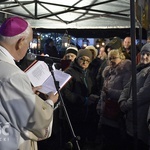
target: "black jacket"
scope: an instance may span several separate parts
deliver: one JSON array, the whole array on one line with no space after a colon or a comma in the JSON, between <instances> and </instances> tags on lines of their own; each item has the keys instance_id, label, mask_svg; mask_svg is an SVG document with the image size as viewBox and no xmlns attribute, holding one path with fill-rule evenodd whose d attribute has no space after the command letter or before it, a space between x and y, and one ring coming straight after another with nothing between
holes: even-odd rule
<instances>
[{"instance_id":1,"label":"black jacket","mask_svg":"<svg viewBox=\"0 0 150 150\"><path fill-rule=\"evenodd\" d=\"M65 104L68 111L71 116L71 118L77 119L78 121L84 119L87 114L87 109L86 100L91 93L92 87L93 85L92 80L89 74L89 71L87 70L83 70L78 64L76 58L75 60L65 72L70 74L72 77L72 78L65 86L62 91Z\"/></svg>"}]
</instances>

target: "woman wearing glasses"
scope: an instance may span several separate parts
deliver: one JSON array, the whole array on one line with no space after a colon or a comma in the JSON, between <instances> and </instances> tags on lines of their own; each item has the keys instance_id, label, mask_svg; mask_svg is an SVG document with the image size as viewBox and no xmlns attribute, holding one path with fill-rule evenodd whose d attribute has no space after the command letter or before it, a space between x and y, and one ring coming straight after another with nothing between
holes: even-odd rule
<instances>
[{"instance_id":1,"label":"woman wearing glasses","mask_svg":"<svg viewBox=\"0 0 150 150\"><path fill-rule=\"evenodd\" d=\"M68 113L74 130L76 135L81 137L79 143L81 148L82 148L87 138L92 137L92 120L89 119L95 117L90 115L92 115L92 113L91 106L95 104L98 99L98 96L92 94L92 88L93 84L90 76L89 73L88 67L92 60L92 52L87 49L81 49L80 51L79 49L77 56L70 66L65 72L71 74L72 78L66 85L63 90L63 96ZM72 139L72 135L70 134L70 135L68 140ZM70 129L66 130L65 128L65 134L67 130L68 131L70 132Z\"/></svg>"},{"instance_id":2,"label":"woman wearing glasses","mask_svg":"<svg viewBox=\"0 0 150 150\"><path fill-rule=\"evenodd\" d=\"M101 97L98 103L97 108L97 112L99 113L100 117L100 121L102 132L102 150L121 150L124 148L123 143L123 137L121 130L122 130L121 121L122 117L118 102L119 98L124 87L127 83L129 80L131 76L131 61L126 59L122 52L118 49L114 49L114 50L109 51L108 56L109 64L104 70L102 74L104 79L103 87L101 93Z\"/></svg>"}]
</instances>

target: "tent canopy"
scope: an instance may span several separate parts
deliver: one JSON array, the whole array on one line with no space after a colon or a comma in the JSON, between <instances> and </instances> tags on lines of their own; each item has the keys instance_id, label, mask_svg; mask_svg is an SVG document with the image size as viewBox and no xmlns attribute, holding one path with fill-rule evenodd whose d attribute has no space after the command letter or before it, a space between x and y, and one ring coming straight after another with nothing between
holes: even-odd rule
<instances>
[{"instance_id":1,"label":"tent canopy","mask_svg":"<svg viewBox=\"0 0 150 150\"><path fill-rule=\"evenodd\" d=\"M49 28L53 29L60 28L79 28L77 29L84 28L91 29L106 28L125 28L130 26L130 1L128 0L64 0L66 1L60 0L25 0L6 0L0 3L0 12L3 13L11 15L17 15L21 16L25 18L31 23L32 27L37 28Z\"/></svg>"},{"instance_id":2,"label":"tent canopy","mask_svg":"<svg viewBox=\"0 0 150 150\"><path fill-rule=\"evenodd\" d=\"M87 29L86 31L88 32L88 29L91 29L95 32L95 30L102 29L121 29L130 28L130 0L64 0L10 0L1 0L0 5L0 13L4 15L4 18L7 18L8 16L15 15L21 16L28 20L32 27L38 29L38 28L47 29ZM136 24L137 29L138 28L139 24Z\"/></svg>"}]
</instances>

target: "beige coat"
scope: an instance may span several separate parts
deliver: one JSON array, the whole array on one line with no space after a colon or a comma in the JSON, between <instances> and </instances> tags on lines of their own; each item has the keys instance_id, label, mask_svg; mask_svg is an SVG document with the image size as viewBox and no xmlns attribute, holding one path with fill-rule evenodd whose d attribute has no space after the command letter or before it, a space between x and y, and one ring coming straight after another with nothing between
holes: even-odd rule
<instances>
[{"instance_id":1,"label":"beige coat","mask_svg":"<svg viewBox=\"0 0 150 150\"><path fill-rule=\"evenodd\" d=\"M0 66L1 70L0 77L0 124L1 128L0 141L0 150L37 150L37 141L48 138L51 134L52 125L53 119L53 109L50 103L54 104L50 101L52 100L44 101L39 97L33 93L31 85L28 78L24 72L19 69L9 55L0 50ZM1 46L0 49L4 50Z\"/></svg>"}]
</instances>

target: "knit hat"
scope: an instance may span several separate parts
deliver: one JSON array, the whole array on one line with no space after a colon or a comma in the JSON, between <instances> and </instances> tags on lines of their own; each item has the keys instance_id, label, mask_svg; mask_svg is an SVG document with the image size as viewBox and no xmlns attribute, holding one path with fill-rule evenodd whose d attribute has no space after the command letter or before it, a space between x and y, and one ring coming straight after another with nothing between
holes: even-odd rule
<instances>
[{"instance_id":1,"label":"knit hat","mask_svg":"<svg viewBox=\"0 0 150 150\"><path fill-rule=\"evenodd\" d=\"M122 49L122 40L118 37L113 37L113 38L106 46L107 48L116 49Z\"/></svg>"},{"instance_id":2,"label":"knit hat","mask_svg":"<svg viewBox=\"0 0 150 150\"><path fill-rule=\"evenodd\" d=\"M141 47L141 52L145 51L150 52L150 43L145 43L147 44L143 45L142 49Z\"/></svg>"},{"instance_id":3,"label":"knit hat","mask_svg":"<svg viewBox=\"0 0 150 150\"><path fill-rule=\"evenodd\" d=\"M98 54L98 51L97 50L94 46L90 45L85 48L86 49L87 49L94 52L94 57L95 59Z\"/></svg>"},{"instance_id":4,"label":"knit hat","mask_svg":"<svg viewBox=\"0 0 150 150\"><path fill-rule=\"evenodd\" d=\"M28 25L28 24L23 18L17 17L9 17L11 18L7 18L3 23L0 28L0 35L5 36L11 37L19 34L23 32L27 29Z\"/></svg>"},{"instance_id":5,"label":"knit hat","mask_svg":"<svg viewBox=\"0 0 150 150\"><path fill-rule=\"evenodd\" d=\"M76 55L77 57L78 49L75 47L71 46L67 48L65 54L72 53Z\"/></svg>"},{"instance_id":6,"label":"knit hat","mask_svg":"<svg viewBox=\"0 0 150 150\"><path fill-rule=\"evenodd\" d=\"M86 56L90 58L91 61L92 59L92 53L93 52L89 51L89 49L81 49L78 51L77 58L84 56Z\"/></svg>"}]
</instances>

